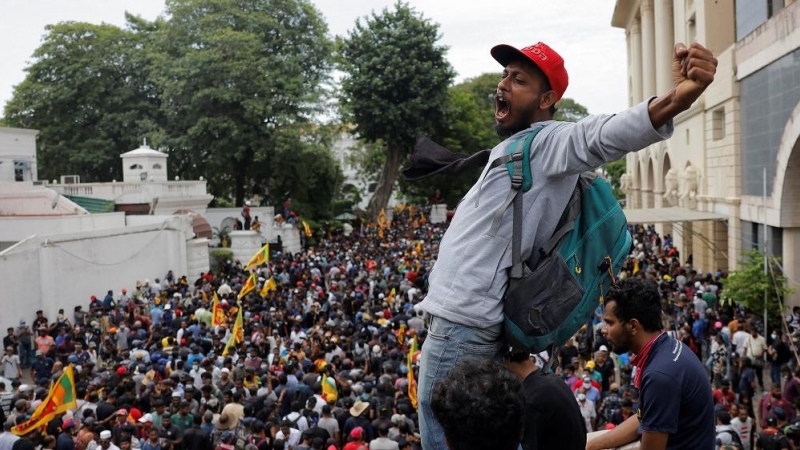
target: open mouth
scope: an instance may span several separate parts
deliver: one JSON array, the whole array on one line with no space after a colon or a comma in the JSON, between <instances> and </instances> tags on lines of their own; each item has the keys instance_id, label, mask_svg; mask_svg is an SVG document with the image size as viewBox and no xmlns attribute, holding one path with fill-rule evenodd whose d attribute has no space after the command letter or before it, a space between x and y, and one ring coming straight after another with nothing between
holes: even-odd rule
<instances>
[{"instance_id":1,"label":"open mouth","mask_svg":"<svg viewBox=\"0 0 800 450\"><path fill-rule=\"evenodd\" d=\"M498 120L502 120L508 115L509 111L509 105L505 98L504 98L502 94L495 95L496 105L495 118Z\"/></svg>"}]
</instances>

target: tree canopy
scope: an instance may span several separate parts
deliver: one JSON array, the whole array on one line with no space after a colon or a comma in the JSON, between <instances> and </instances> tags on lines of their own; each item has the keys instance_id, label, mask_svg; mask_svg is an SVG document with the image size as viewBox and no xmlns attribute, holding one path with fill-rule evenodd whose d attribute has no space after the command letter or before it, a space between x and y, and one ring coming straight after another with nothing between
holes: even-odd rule
<instances>
[{"instance_id":1,"label":"tree canopy","mask_svg":"<svg viewBox=\"0 0 800 450\"><path fill-rule=\"evenodd\" d=\"M430 134L442 125L448 98L448 87L455 74L445 57L446 47L436 44L439 39L438 25L428 20L405 3L396 3L392 10L384 9L382 13L359 19L346 38L339 40L339 66L344 75L341 81L341 109L344 118L354 124L356 136L368 142L381 142L385 145L386 159L368 208L374 217L388 202L404 158L412 151L416 137L422 134Z\"/></svg>"},{"instance_id":2,"label":"tree canopy","mask_svg":"<svg viewBox=\"0 0 800 450\"><path fill-rule=\"evenodd\" d=\"M170 172L184 178L206 177L211 193L224 202L231 197L240 206L251 191L262 193L269 186L275 201L282 201L285 193L294 197L296 205L324 215L337 180L341 180L340 170L329 150L330 138L313 121L322 107L332 62L333 45L324 19L308 0L167 0L165 15L152 22L128 15L126 27L69 22L49 26L43 43L35 52L25 80L16 89L5 109L5 125L39 129L38 156L40 177L50 179L62 174L81 174L83 181L108 181L121 178L120 154L138 147L143 138L169 154ZM287 172L299 174L288 189L285 181Z\"/></svg>"},{"instance_id":3,"label":"tree canopy","mask_svg":"<svg viewBox=\"0 0 800 450\"><path fill-rule=\"evenodd\" d=\"M55 179L64 174L80 174L84 182L108 181L121 178L122 173L119 155L137 147L143 138L155 130L158 105L147 80L146 59L143 35L132 30L105 24L101 25L73 22L67 22L48 26L43 42L33 55L33 63L26 69L27 77L16 87L12 98L5 107L5 122L7 126L40 129L38 145L39 177L45 179ZM135 22L135 18L129 17L129 21Z\"/></svg>"},{"instance_id":4,"label":"tree canopy","mask_svg":"<svg viewBox=\"0 0 800 450\"><path fill-rule=\"evenodd\" d=\"M227 195L231 189L237 205L241 205L249 187L269 183L270 177L284 170L275 157L285 151L318 151L309 147L315 139L299 142L300 135L308 136L308 127L303 134L296 128L308 123L317 111L331 64L332 43L327 36L327 26L318 11L306 0L168 0L167 6L168 23L159 29L154 56L158 70L152 74L159 89L165 122L163 138L179 170L187 176L195 177L206 174L214 192ZM298 158L281 163L295 164L304 158Z\"/></svg>"}]
</instances>

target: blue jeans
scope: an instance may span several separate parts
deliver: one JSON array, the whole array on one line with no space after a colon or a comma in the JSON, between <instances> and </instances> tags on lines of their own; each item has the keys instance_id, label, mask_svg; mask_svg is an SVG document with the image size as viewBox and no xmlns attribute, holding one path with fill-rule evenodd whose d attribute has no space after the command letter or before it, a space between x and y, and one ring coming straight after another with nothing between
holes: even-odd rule
<instances>
[{"instance_id":1,"label":"blue jeans","mask_svg":"<svg viewBox=\"0 0 800 450\"><path fill-rule=\"evenodd\" d=\"M781 384L781 376L780 371L781 367L777 364L773 363L770 362L770 370L771 380L773 385L780 386Z\"/></svg>"},{"instance_id":2,"label":"blue jeans","mask_svg":"<svg viewBox=\"0 0 800 450\"><path fill-rule=\"evenodd\" d=\"M431 401L434 386L439 380L443 379L450 370L460 362L472 359L492 359L498 354L501 347L502 322L488 329L482 329L454 323L440 317L433 316L428 329L428 333L421 351L418 392L420 429L423 450L448 450L442 427L435 418L431 409Z\"/></svg>"}]
</instances>

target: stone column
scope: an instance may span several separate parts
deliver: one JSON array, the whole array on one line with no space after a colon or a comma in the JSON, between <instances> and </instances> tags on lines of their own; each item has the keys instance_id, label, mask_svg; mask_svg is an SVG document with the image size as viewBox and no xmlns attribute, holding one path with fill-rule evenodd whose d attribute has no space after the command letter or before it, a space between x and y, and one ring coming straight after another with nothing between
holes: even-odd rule
<instances>
[{"instance_id":1,"label":"stone column","mask_svg":"<svg viewBox=\"0 0 800 450\"><path fill-rule=\"evenodd\" d=\"M655 0L654 8L655 20L655 43L656 51L655 56L656 78L656 94L663 94L669 91L673 86L673 82L671 70L671 64L674 51L674 31L673 0Z\"/></svg>"},{"instance_id":2,"label":"stone column","mask_svg":"<svg viewBox=\"0 0 800 450\"><path fill-rule=\"evenodd\" d=\"M784 228L782 232L782 245L784 274L791 280L800 281L800 228ZM794 292L786 302L786 306L800 306L800 291L790 281L789 286L794 288Z\"/></svg>"},{"instance_id":3,"label":"stone column","mask_svg":"<svg viewBox=\"0 0 800 450\"><path fill-rule=\"evenodd\" d=\"M634 98L632 82L634 74L633 63L633 54L632 50L633 42L632 34L629 28L626 32L627 71L627 83L626 83L628 91L628 106L630 107L634 105Z\"/></svg>"},{"instance_id":4,"label":"stone column","mask_svg":"<svg viewBox=\"0 0 800 450\"><path fill-rule=\"evenodd\" d=\"M233 253L234 258L242 262L243 265L248 263L251 257L262 248L261 237L257 232L250 230L236 230L230 232L229 235L231 243L230 245L230 249Z\"/></svg>"},{"instance_id":5,"label":"stone column","mask_svg":"<svg viewBox=\"0 0 800 450\"><path fill-rule=\"evenodd\" d=\"M631 57L631 84L633 103L636 104L640 103L643 99L642 88L642 38L640 20L637 18L631 23L630 30L632 36Z\"/></svg>"},{"instance_id":6,"label":"stone column","mask_svg":"<svg viewBox=\"0 0 800 450\"><path fill-rule=\"evenodd\" d=\"M655 65L656 57L655 24L653 4L653 0L642 0L640 5L641 25L642 84L642 100L652 95L656 94L656 69Z\"/></svg>"}]
</instances>

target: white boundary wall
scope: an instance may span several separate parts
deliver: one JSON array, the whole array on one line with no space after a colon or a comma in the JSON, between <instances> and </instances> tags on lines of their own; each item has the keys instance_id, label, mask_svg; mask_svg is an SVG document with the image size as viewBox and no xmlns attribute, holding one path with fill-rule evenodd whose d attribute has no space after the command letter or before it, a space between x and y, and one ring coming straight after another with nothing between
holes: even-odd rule
<instances>
[{"instance_id":1,"label":"white boundary wall","mask_svg":"<svg viewBox=\"0 0 800 450\"><path fill-rule=\"evenodd\" d=\"M161 278L170 270L179 275L186 274L193 280L199 273L187 273L187 246L202 245L186 239L192 237L191 224L189 217L177 216L157 224L59 235L48 237L33 237L0 253L0 306L3 312L0 316L0 329L16 326L24 319L29 325L35 317L35 311L41 309L50 320L54 320L59 308L63 308L70 319L77 304L87 307L91 294L102 298L110 288L117 294L123 286L132 291L137 280ZM200 268L195 264L195 272Z\"/></svg>"}]
</instances>

